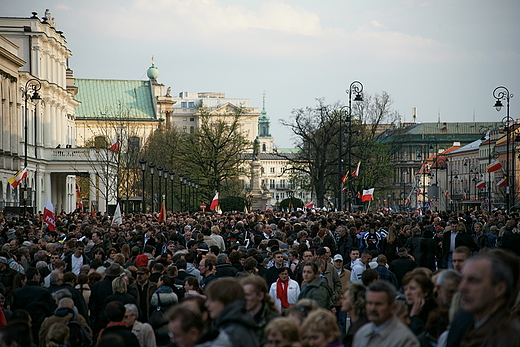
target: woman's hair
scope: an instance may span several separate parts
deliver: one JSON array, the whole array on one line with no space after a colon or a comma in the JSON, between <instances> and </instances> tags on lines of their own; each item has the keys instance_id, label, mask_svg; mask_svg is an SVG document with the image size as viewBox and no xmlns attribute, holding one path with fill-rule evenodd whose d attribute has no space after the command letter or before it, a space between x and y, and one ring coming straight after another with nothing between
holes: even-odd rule
<instances>
[{"instance_id":1,"label":"woman's hair","mask_svg":"<svg viewBox=\"0 0 520 347\"><path fill-rule=\"evenodd\" d=\"M297 325L292 319L285 317L277 317L270 321L265 328L265 335L268 336L274 334L279 331L282 337L290 343L300 342L299 329Z\"/></svg>"},{"instance_id":2,"label":"woman's hair","mask_svg":"<svg viewBox=\"0 0 520 347\"><path fill-rule=\"evenodd\" d=\"M114 263L116 263L122 266L124 266L126 261L125 258L125 256L121 253L117 253L114 258Z\"/></svg>"},{"instance_id":3,"label":"woman's hair","mask_svg":"<svg viewBox=\"0 0 520 347\"><path fill-rule=\"evenodd\" d=\"M91 288L94 284L102 279L102 275L96 272L93 272L88 275L88 283Z\"/></svg>"},{"instance_id":4,"label":"woman's hair","mask_svg":"<svg viewBox=\"0 0 520 347\"><path fill-rule=\"evenodd\" d=\"M125 258L125 259L129 259L131 254L130 246L126 243L122 245L121 250L121 254L123 254Z\"/></svg>"},{"instance_id":5,"label":"woman's hair","mask_svg":"<svg viewBox=\"0 0 520 347\"><path fill-rule=\"evenodd\" d=\"M333 337L332 341L336 341L341 338L341 334L337 322L336 316L331 312L324 309L320 308L310 313L304 321L302 327L302 331L308 332L310 331L319 332L323 333L326 338Z\"/></svg>"},{"instance_id":6,"label":"woman's hair","mask_svg":"<svg viewBox=\"0 0 520 347\"><path fill-rule=\"evenodd\" d=\"M187 284L193 287L193 290L197 291L200 294L204 294L203 290L202 290L196 277L188 276L190 277L186 277L185 282Z\"/></svg>"},{"instance_id":7,"label":"woman's hair","mask_svg":"<svg viewBox=\"0 0 520 347\"><path fill-rule=\"evenodd\" d=\"M102 256L101 260L102 259L103 262L105 259L105 253L103 249L101 248L99 248L95 250L93 254L94 254L94 259L96 254L101 254Z\"/></svg>"},{"instance_id":8,"label":"woman's hair","mask_svg":"<svg viewBox=\"0 0 520 347\"><path fill-rule=\"evenodd\" d=\"M395 226L393 225L389 227L388 231L388 235L386 238L387 243L389 244L393 244L397 237L397 230Z\"/></svg>"},{"instance_id":9,"label":"woman's hair","mask_svg":"<svg viewBox=\"0 0 520 347\"><path fill-rule=\"evenodd\" d=\"M349 282L346 287L345 291L349 291L349 296L351 304L354 310L354 313L360 317L365 316L366 314L366 287L356 282Z\"/></svg>"},{"instance_id":10,"label":"woman's hair","mask_svg":"<svg viewBox=\"0 0 520 347\"><path fill-rule=\"evenodd\" d=\"M17 273L14 277L12 290L14 293L14 290L23 286L22 280L23 281L27 279L26 275L21 273Z\"/></svg>"},{"instance_id":11,"label":"woman's hair","mask_svg":"<svg viewBox=\"0 0 520 347\"><path fill-rule=\"evenodd\" d=\"M46 340L46 346L53 347L57 347L64 344L68 341L69 337L70 329L64 324L60 323L56 323L51 325L47 333Z\"/></svg>"},{"instance_id":12,"label":"woman's hair","mask_svg":"<svg viewBox=\"0 0 520 347\"><path fill-rule=\"evenodd\" d=\"M211 229L211 233L218 235L220 235L220 228L217 226L212 226Z\"/></svg>"},{"instance_id":13,"label":"woman's hair","mask_svg":"<svg viewBox=\"0 0 520 347\"><path fill-rule=\"evenodd\" d=\"M125 309L131 311L134 316L138 317L138 312L139 314L138 308L135 304L131 303L129 303L124 305Z\"/></svg>"},{"instance_id":14,"label":"woman's hair","mask_svg":"<svg viewBox=\"0 0 520 347\"><path fill-rule=\"evenodd\" d=\"M245 299L245 295L242 287L236 279L230 278L222 278L212 282L205 288L205 292L209 300L219 301L226 306L235 301L241 299Z\"/></svg>"},{"instance_id":15,"label":"woman's hair","mask_svg":"<svg viewBox=\"0 0 520 347\"><path fill-rule=\"evenodd\" d=\"M427 275L424 271L418 268L409 272L403 277L402 284L404 286L411 282L413 279L419 285L422 291L426 296L428 298L432 296L434 287L431 277Z\"/></svg>"},{"instance_id":16,"label":"woman's hair","mask_svg":"<svg viewBox=\"0 0 520 347\"><path fill-rule=\"evenodd\" d=\"M112 281L112 287L113 293L120 293L122 294L127 293L127 284L124 278L125 277L119 276Z\"/></svg>"},{"instance_id":17,"label":"woman's hair","mask_svg":"<svg viewBox=\"0 0 520 347\"><path fill-rule=\"evenodd\" d=\"M315 300L309 299L300 299L296 304L292 305L286 310L283 312L284 316L292 315L297 317L302 323L306 317L313 311L319 308L319 307Z\"/></svg>"},{"instance_id":18,"label":"woman's hair","mask_svg":"<svg viewBox=\"0 0 520 347\"><path fill-rule=\"evenodd\" d=\"M252 285L257 294L263 293L264 297L262 301L267 304L269 309L274 312L279 312L275 305L274 300L269 294L269 288L264 278L259 276L253 275L248 276L244 277L239 281L242 286L248 285Z\"/></svg>"}]
</instances>

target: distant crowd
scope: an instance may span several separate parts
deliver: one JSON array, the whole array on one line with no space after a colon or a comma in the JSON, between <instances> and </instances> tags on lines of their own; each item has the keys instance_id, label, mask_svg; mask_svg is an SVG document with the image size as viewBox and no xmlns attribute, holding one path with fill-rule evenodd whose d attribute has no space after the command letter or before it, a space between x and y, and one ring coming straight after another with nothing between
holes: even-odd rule
<instances>
[{"instance_id":1,"label":"distant crowd","mask_svg":"<svg viewBox=\"0 0 520 347\"><path fill-rule=\"evenodd\" d=\"M0 215L0 346L136 347L271 346L313 347L418 346L520 346L519 295L520 213L507 214L500 211L471 210L463 212L399 213L384 211L364 213L299 211L289 212L225 213L169 213L160 224L157 215L131 214L123 216L122 223L114 223L112 216L99 214L95 217L80 213L56 215L56 231L49 230L38 215L8 220Z\"/></svg>"}]
</instances>

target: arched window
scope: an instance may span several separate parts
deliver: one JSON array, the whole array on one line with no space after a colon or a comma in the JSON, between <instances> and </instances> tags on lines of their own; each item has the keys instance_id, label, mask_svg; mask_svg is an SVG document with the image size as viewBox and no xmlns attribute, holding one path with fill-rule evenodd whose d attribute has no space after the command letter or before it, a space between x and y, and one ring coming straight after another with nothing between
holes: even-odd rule
<instances>
[{"instance_id":1,"label":"arched window","mask_svg":"<svg viewBox=\"0 0 520 347\"><path fill-rule=\"evenodd\" d=\"M266 149L266 144L263 144L262 147L262 151L264 152L268 151Z\"/></svg>"},{"instance_id":2,"label":"arched window","mask_svg":"<svg viewBox=\"0 0 520 347\"><path fill-rule=\"evenodd\" d=\"M135 153L140 151L140 144L141 140L140 137L135 136L131 136L128 140L128 149L129 153Z\"/></svg>"}]
</instances>

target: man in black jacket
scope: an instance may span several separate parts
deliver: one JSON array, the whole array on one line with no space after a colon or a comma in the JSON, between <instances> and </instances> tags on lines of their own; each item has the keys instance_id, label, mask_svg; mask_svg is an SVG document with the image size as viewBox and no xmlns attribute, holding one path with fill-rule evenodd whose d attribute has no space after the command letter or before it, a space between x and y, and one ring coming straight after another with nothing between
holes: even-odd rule
<instances>
[{"instance_id":1,"label":"man in black jacket","mask_svg":"<svg viewBox=\"0 0 520 347\"><path fill-rule=\"evenodd\" d=\"M90 264L90 260L84 253L85 246L83 242L77 241L75 245L74 253L73 253L65 257L66 266L65 271L68 272L72 272L77 275L79 275L82 266L85 265Z\"/></svg>"},{"instance_id":2,"label":"man in black jacket","mask_svg":"<svg viewBox=\"0 0 520 347\"><path fill-rule=\"evenodd\" d=\"M406 273L418 267L418 263L411 259L406 248L402 247L398 249L398 254L399 258L393 261L389 265L389 270L395 274L398 284L398 290L402 285L402 280Z\"/></svg>"},{"instance_id":3,"label":"man in black jacket","mask_svg":"<svg viewBox=\"0 0 520 347\"><path fill-rule=\"evenodd\" d=\"M36 268L30 267L26 272L27 281L24 286L15 290L13 296L13 302L11 306L12 311L19 309L23 309L29 312L32 320L32 325L33 339L36 344L38 343L38 333L44 319L52 314L55 308L55 304L49 292L39 285L40 277L38 270Z\"/></svg>"},{"instance_id":4,"label":"man in black jacket","mask_svg":"<svg viewBox=\"0 0 520 347\"><path fill-rule=\"evenodd\" d=\"M91 290L91 295L89 301L90 319L94 333L95 335L102 327L100 323L100 316L102 312L104 301L108 296L113 294L112 286L112 282L115 278L121 274L122 270L121 265L113 263L110 267L106 269L105 274L105 278L101 281L96 282L93 286Z\"/></svg>"}]
</instances>

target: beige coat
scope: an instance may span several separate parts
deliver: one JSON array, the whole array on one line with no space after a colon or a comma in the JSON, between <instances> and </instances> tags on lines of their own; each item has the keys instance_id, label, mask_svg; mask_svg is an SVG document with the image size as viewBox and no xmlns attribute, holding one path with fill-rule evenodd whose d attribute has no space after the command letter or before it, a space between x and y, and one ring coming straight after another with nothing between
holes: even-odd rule
<instances>
[{"instance_id":1,"label":"beige coat","mask_svg":"<svg viewBox=\"0 0 520 347\"><path fill-rule=\"evenodd\" d=\"M353 343L353 347L378 347L382 346L389 347L420 347L420 342L410 329L402 323L394 316L393 316L385 327L377 333L374 333L375 324L371 322L360 328L354 337Z\"/></svg>"}]
</instances>

